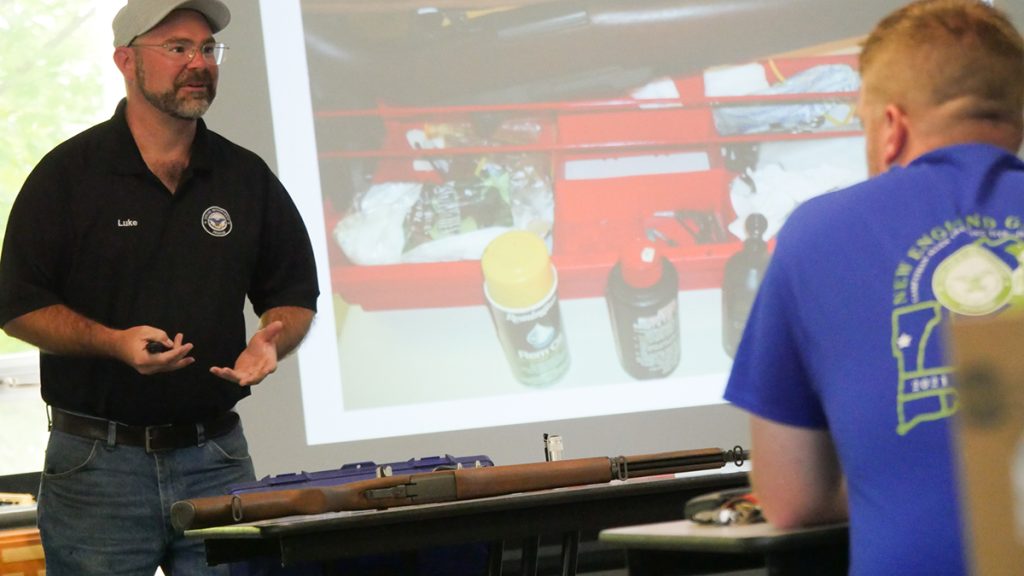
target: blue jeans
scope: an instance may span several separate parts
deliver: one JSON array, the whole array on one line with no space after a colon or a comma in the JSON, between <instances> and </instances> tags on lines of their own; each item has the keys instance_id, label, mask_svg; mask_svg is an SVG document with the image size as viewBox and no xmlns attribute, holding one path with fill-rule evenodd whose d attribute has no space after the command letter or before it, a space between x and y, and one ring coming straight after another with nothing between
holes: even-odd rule
<instances>
[{"instance_id":1,"label":"blue jeans","mask_svg":"<svg viewBox=\"0 0 1024 576\"><path fill-rule=\"evenodd\" d=\"M170 507L176 501L198 497L225 494L228 485L255 480L254 471L243 431L240 424L234 431L198 446L147 454L145 448L105 443L52 430L48 443L37 511L48 576L153 576L158 566L169 576L229 575L228 566L207 567L203 542L198 539L187 539L175 532L170 522Z\"/></svg>"}]
</instances>

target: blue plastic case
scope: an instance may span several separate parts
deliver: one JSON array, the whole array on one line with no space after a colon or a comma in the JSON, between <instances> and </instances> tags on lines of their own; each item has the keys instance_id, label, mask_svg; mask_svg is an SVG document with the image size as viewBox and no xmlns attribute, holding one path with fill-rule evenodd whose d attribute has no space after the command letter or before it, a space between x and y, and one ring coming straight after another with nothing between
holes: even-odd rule
<instances>
[{"instance_id":1,"label":"blue plastic case","mask_svg":"<svg viewBox=\"0 0 1024 576\"><path fill-rule=\"evenodd\" d=\"M318 576L324 574L326 569L333 573L355 576L373 576L411 573L421 576L474 576L486 573L488 548L485 543L443 547L417 551L414 556L395 554L337 560L327 567L320 563L281 567L276 562L264 559L229 564L231 576ZM359 480L456 469L493 466L493 460L483 455L456 457L447 454L443 456L432 456L382 464L369 461L346 464L337 469L312 472L287 473L265 477L257 481L232 485L227 492L234 495L254 492L335 486Z\"/></svg>"},{"instance_id":2,"label":"blue plastic case","mask_svg":"<svg viewBox=\"0 0 1024 576\"><path fill-rule=\"evenodd\" d=\"M266 491L334 486L360 480L444 470L493 466L491 459L482 455L462 457L446 455L410 459L406 461L388 463L379 465L371 461L345 464L338 469L311 472L287 473L274 476L268 476L254 482L237 484L229 487L229 494L237 494Z\"/></svg>"}]
</instances>

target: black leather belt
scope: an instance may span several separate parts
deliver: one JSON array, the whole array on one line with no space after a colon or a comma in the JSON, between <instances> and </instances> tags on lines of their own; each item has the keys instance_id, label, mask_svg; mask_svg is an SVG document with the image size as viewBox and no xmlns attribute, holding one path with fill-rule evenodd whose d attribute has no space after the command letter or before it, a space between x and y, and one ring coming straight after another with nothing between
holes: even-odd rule
<instances>
[{"instance_id":1,"label":"black leather belt","mask_svg":"<svg viewBox=\"0 0 1024 576\"><path fill-rule=\"evenodd\" d=\"M222 436L232 431L239 424L239 417L237 413L230 411L210 420L192 424L137 426L69 412L56 408L52 408L52 428L73 435L111 443L142 447L148 452L168 450L200 445L207 439Z\"/></svg>"}]
</instances>

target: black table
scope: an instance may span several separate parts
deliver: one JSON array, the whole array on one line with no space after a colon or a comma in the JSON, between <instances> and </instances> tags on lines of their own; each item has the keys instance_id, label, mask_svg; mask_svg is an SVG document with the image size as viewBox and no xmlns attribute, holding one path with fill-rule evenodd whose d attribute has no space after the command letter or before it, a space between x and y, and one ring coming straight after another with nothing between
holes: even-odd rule
<instances>
[{"instance_id":1,"label":"black table","mask_svg":"<svg viewBox=\"0 0 1024 576\"><path fill-rule=\"evenodd\" d=\"M339 512L319 515L290 517L229 526L186 531L185 536L204 539L210 565L269 557L285 566L311 562L327 562L337 559L469 543L489 543L488 575L501 574L503 550L506 542L520 543L522 552L521 571L524 575L536 575L538 550L541 537L554 535L562 539L562 575L575 575L581 534L609 528L683 518L684 503L690 498L718 490L746 486L749 480L745 471L654 477L437 504L430 504L373 511Z\"/></svg>"},{"instance_id":2,"label":"black table","mask_svg":"<svg viewBox=\"0 0 1024 576\"><path fill-rule=\"evenodd\" d=\"M848 528L846 524L839 524L788 530L779 529L765 523L723 526L698 524L686 519L666 522L608 529L599 532L599 541L606 545L626 550L630 576L672 576L702 574L713 568L717 571L765 567L767 574L774 576L813 574L817 576L845 576L848 571Z\"/></svg>"}]
</instances>

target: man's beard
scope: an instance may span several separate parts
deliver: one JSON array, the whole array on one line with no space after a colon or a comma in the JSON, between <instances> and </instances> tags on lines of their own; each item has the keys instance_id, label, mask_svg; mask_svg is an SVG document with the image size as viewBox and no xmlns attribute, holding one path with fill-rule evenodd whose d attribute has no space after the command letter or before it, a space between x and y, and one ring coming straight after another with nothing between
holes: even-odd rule
<instances>
[{"instance_id":1,"label":"man's beard","mask_svg":"<svg viewBox=\"0 0 1024 576\"><path fill-rule=\"evenodd\" d=\"M175 81L171 89L163 92L157 92L147 89L145 72L140 62L136 62L136 79L141 92L148 102L161 111L173 117L181 119L198 119L208 110L216 94L216 87L211 74L209 70L203 69L183 72ZM180 98L176 95L180 89L188 84L196 81L203 82L206 87L206 95Z\"/></svg>"}]
</instances>

